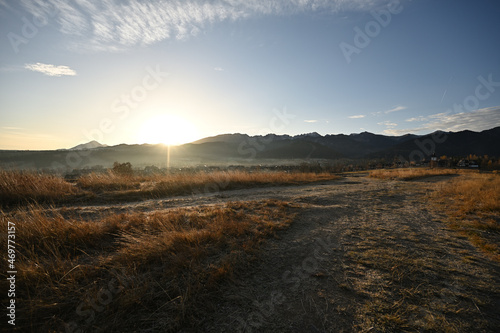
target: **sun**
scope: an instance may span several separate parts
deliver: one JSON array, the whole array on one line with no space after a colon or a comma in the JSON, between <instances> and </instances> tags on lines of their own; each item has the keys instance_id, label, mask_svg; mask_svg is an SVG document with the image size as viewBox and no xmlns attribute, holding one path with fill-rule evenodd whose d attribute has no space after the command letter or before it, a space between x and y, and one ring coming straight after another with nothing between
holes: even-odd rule
<instances>
[{"instance_id":1,"label":"sun","mask_svg":"<svg viewBox=\"0 0 500 333\"><path fill-rule=\"evenodd\" d=\"M167 145L177 145L195 141L197 138L197 131L195 126L191 123L183 118L173 115L162 114L164 115L160 115L154 116L144 121L138 133L138 140L142 143L156 144L161 143Z\"/></svg>"}]
</instances>

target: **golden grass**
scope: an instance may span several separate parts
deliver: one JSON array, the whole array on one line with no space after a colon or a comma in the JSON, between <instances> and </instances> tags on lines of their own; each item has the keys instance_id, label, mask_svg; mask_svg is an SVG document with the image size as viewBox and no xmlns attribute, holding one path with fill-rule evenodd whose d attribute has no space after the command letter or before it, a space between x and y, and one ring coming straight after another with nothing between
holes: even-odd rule
<instances>
[{"instance_id":1,"label":"golden grass","mask_svg":"<svg viewBox=\"0 0 500 333\"><path fill-rule=\"evenodd\" d=\"M440 194L456 199L455 206L455 214L462 217L472 213L486 214L491 212L496 213L500 212L500 174L474 174L467 177L462 177L453 181L442 188Z\"/></svg>"},{"instance_id":2,"label":"golden grass","mask_svg":"<svg viewBox=\"0 0 500 333\"><path fill-rule=\"evenodd\" d=\"M298 172L294 173L282 172L269 172L223 171L214 171L216 172L177 173L173 174L144 176L133 176L121 175L111 172L104 174L91 174L78 178L77 185L83 189L90 189L94 191L112 191L130 189L139 189L144 192L150 191L154 193L161 193L166 194L182 192L191 189L223 190L228 188L252 186L256 185L287 184L336 179L339 177L328 173L312 173Z\"/></svg>"},{"instance_id":3,"label":"golden grass","mask_svg":"<svg viewBox=\"0 0 500 333\"><path fill-rule=\"evenodd\" d=\"M218 298L217 289L222 281L231 277L234 271L243 266L265 238L290 224L293 216L290 205L282 201L267 200L255 202L234 202L217 206L104 216L96 221L85 221L74 218L66 219L60 214L35 205L8 213L0 212L0 228L6 230L8 221L15 222L17 246L16 268L18 272L16 298L18 318L16 327L22 330L45 331L131 331L152 327L160 331L174 331L181 327L195 327L205 311L213 310ZM0 284L7 288L4 270ZM5 250L2 260L7 261Z\"/></svg>"},{"instance_id":4,"label":"golden grass","mask_svg":"<svg viewBox=\"0 0 500 333\"><path fill-rule=\"evenodd\" d=\"M22 203L60 200L79 192L73 185L67 182L62 178L57 176L51 175L28 172L12 171L6 171L0 170L0 201L5 204L16 203Z\"/></svg>"},{"instance_id":5,"label":"golden grass","mask_svg":"<svg viewBox=\"0 0 500 333\"><path fill-rule=\"evenodd\" d=\"M461 171L452 169L446 169L414 168L410 168L408 169L383 169L370 171L369 176L373 178L383 179L388 180L393 180L397 179L402 180L409 180L435 176L448 175L452 175L457 174Z\"/></svg>"},{"instance_id":6,"label":"golden grass","mask_svg":"<svg viewBox=\"0 0 500 333\"><path fill-rule=\"evenodd\" d=\"M198 193L223 191L232 189L259 186L270 186L305 183L310 182L339 179L338 176L328 173L312 173L298 172L294 173L282 172L255 172L233 171L217 171L219 172L188 174L177 174L156 178L154 188L150 191L156 195L166 195L190 192Z\"/></svg>"},{"instance_id":7,"label":"golden grass","mask_svg":"<svg viewBox=\"0 0 500 333\"><path fill-rule=\"evenodd\" d=\"M117 174L110 171L106 173L93 173L86 175L81 176L77 181L76 185L80 188L86 190L90 190L96 193L108 191L116 191L123 190L138 189L140 185L140 181L146 181L137 177Z\"/></svg>"},{"instance_id":8,"label":"golden grass","mask_svg":"<svg viewBox=\"0 0 500 333\"><path fill-rule=\"evenodd\" d=\"M500 175L496 173L494 174L470 174L454 180L444 186L436 193L435 198L444 208L450 219L452 228L458 230L463 234L467 236L472 243L500 262Z\"/></svg>"},{"instance_id":9,"label":"golden grass","mask_svg":"<svg viewBox=\"0 0 500 333\"><path fill-rule=\"evenodd\" d=\"M27 173L4 171L0 171L0 197L3 205L17 205L29 202L47 202L56 204L60 202L68 202L80 200L93 200L102 201L101 195L106 195L106 200L123 201L177 195L203 193L213 193L226 190L259 186L271 186L304 183L336 179L340 177L330 173L282 172L269 172L261 171L257 172L237 171L195 172L177 173L173 174L145 176L137 175L120 175L110 171L102 174L94 173L82 176L73 184L65 181L62 177L35 173Z\"/></svg>"}]
</instances>

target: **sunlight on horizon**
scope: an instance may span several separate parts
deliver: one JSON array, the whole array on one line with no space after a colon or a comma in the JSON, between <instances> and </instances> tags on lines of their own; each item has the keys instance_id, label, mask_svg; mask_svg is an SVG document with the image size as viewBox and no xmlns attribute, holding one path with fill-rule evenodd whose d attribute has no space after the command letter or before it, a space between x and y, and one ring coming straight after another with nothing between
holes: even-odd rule
<instances>
[{"instance_id":1,"label":"sunlight on horizon","mask_svg":"<svg viewBox=\"0 0 500 333\"><path fill-rule=\"evenodd\" d=\"M181 117L175 115L165 114L157 115L145 120L140 129L137 136L139 143L157 144L159 143L167 145L178 145L188 143L198 139L198 130L192 123Z\"/></svg>"}]
</instances>

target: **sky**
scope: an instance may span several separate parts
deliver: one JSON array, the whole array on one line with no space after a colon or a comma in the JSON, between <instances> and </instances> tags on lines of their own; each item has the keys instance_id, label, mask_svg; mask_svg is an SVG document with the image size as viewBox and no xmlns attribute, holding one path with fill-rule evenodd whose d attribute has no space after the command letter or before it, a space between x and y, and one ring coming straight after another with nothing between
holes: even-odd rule
<instances>
[{"instance_id":1,"label":"sky","mask_svg":"<svg viewBox=\"0 0 500 333\"><path fill-rule=\"evenodd\" d=\"M496 0L364 0L174 0L104 0L0 0L0 149L41 150L68 148L93 140L107 145L154 143L181 144L209 136L227 133L264 134L270 133L294 135L315 132L323 135L368 132L387 135L426 134L435 131L486 130L500 125L500 3Z\"/></svg>"}]
</instances>

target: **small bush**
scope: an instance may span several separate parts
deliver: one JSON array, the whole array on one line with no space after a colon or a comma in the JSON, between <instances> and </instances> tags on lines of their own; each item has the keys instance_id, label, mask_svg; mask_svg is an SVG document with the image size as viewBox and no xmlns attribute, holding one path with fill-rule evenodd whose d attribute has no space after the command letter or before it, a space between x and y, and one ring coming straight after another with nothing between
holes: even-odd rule
<instances>
[{"instance_id":1,"label":"small bush","mask_svg":"<svg viewBox=\"0 0 500 333\"><path fill-rule=\"evenodd\" d=\"M115 174L125 176L129 176L133 175L132 165L129 162L123 163L114 162L114 164L112 170Z\"/></svg>"}]
</instances>

